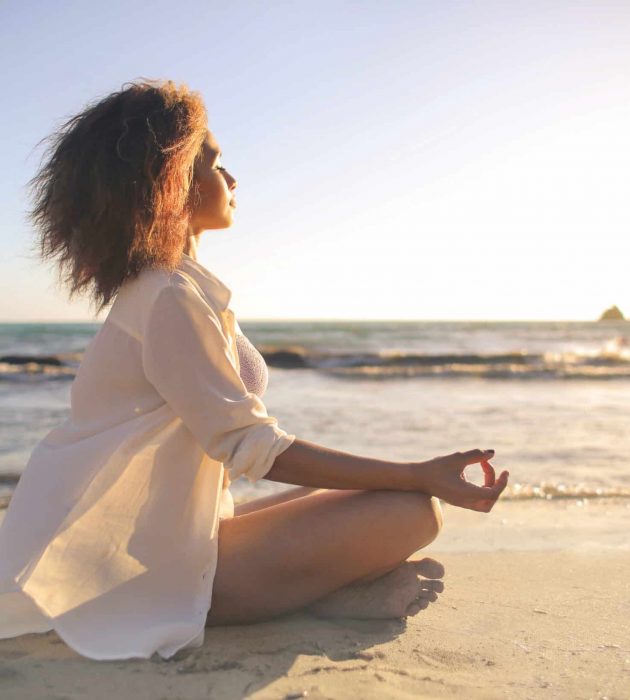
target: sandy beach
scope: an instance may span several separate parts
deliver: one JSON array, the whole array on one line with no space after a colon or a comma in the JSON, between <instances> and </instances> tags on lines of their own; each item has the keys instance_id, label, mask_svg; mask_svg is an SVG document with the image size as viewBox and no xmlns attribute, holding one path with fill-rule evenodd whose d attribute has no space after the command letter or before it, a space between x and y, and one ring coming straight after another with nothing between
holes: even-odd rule
<instances>
[{"instance_id":1,"label":"sandy beach","mask_svg":"<svg viewBox=\"0 0 630 700\"><path fill-rule=\"evenodd\" d=\"M320 620L300 612L262 624L209 629L202 648L183 651L167 662L160 659L95 662L75 654L54 632L0 641L0 695L8 700L132 697L136 700L214 698L218 699L359 698L602 698L626 700L630 694L630 499L574 500L558 501L499 502L489 516L446 506L444 532L433 544L412 557L430 556L443 562L445 590L427 609L404 621L352 620L348 619Z\"/></svg>"},{"instance_id":2,"label":"sandy beach","mask_svg":"<svg viewBox=\"0 0 630 700\"><path fill-rule=\"evenodd\" d=\"M363 1L5 2L0 5L0 52L5 66L0 193L0 556L0 700L630 700L630 128L630 0L520 2ZM475 512L443 503L444 528L420 520L416 499L357 498L303 502L271 515L216 527L239 504L300 487L418 489L492 512ZM261 623L202 628L209 620L250 619L306 602L302 609ZM434 541L374 583L364 581L433 536ZM8 633L50 628L50 632L7 638ZM406 618L369 618L420 609ZM360 585L329 591L352 578Z\"/></svg>"}]
</instances>

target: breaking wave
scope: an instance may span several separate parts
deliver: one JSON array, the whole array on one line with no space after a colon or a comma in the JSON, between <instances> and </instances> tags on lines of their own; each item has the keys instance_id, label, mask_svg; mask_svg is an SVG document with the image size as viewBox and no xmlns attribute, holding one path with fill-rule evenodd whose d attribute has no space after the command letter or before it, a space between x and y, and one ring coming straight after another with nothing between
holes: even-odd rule
<instances>
[{"instance_id":1,"label":"breaking wave","mask_svg":"<svg viewBox=\"0 0 630 700\"><path fill-rule=\"evenodd\" d=\"M488 379L619 379L630 378L630 350L624 338L613 338L599 349L592 351L548 352L542 353L519 351L484 353L463 352L425 353L385 350L377 352L314 352L299 346L281 347L268 346L259 348L269 365L291 369L312 369L343 377L373 378L426 377L476 377Z\"/></svg>"},{"instance_id":2,"label":"breaking wave","mask_svg":"<svg viewBox=\"0 0 630 700\"><path fill-rule=\"evenodd\" d=\"M258 346L268 366L294 370L307 369L320 371L329 375L350 378L370 378L379 379L413 377L442 377L455 378L475 377L487 379L554 379L558 380L573 379L630 379L630 353L627 348L612 348L608 346L597 352L558 352L540 353L518 352L477 354L473 353L457 353L429 354L394 351L368 352L332 352L308 350L300 346ZM82 353L68 353L44 356L8 355L0 357L0 381L72 380L80 363Z\"/></svg>"},{"instance_id":3,"label":"breaking wave","mask_svg":"<svg viewBox=\"0 0 630 700\"><path fill-rule=\"evenodd\" d=\"M608 488L590 486L582 483L574 484L566 484L558 482L547 482L543 481L537 484L523 484L517 483L509 485L501 496L501 500L512 501L532 501L536 500L557 501L571 499L579 501L585 501L593 499L611 499L630 498L630 488L616 486ZM8 507L12 493L20 478L20 473L6 473L0 475L0 509Z\"/></svg>"}]
</instances>

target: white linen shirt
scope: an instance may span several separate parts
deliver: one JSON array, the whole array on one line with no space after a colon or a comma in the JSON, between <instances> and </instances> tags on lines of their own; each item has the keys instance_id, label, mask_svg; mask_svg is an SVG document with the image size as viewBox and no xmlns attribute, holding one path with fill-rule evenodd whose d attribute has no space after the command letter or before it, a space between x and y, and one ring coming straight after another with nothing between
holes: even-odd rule
<instances>
[{"instance_id":1,"label":"white linen shirt","mask_svg":"<svg viewBox=\"0 0 630 700\"><path fill-rule=\"evenodd\" d=\"M238 326L229 304L232 292L214 274L186 254L175 271L145 270L122 286L104 322L87 347L71 389L71 416L36 446L14 492L0 530L0 638L54 629L73 650L92 659L148 658L155 652L168 659L182 648L202 645L217 563L219 518L225 470L232 481L243 474L253 484L270 470L277 455L289 447L296 437L283 431L257 395L248 391L240 376L235 330Z\"/></svg>"}]
</instances>

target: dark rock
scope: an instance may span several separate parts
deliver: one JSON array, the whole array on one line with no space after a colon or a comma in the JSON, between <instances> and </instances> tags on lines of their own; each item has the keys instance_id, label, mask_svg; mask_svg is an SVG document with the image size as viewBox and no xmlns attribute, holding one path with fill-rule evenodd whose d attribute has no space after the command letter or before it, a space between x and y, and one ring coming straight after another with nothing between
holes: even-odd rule
<instances>
[{"instance_id":1,"label":"dark rock","mask_svg":"<svg viewBox=\"0 0 630 700\"><path fill-rule=\"evenodd\" d=\"M0 361L9 364L19 365L33 363L44 365L62 366L63 362L56 356L34 356L12 355L8 355L0 357Z\"/></svg>"},{"instance_id":2,"label":"dark rock","mask_svg":"<svg viewBox=\"0 0 630 700\"><path fill-rule=\"evenodd\" d=\"M615 305L605 310L600 317L598 321L605 321L612 320L616 321L621 320L625 320L624 316L620 309Z\"/></svg>"},{"instance_id":3,"label":"dark rock","mask_svg":"<svg viewBox=\"0 0 630 700\"><path fill-rule=\"evenodd\" d=\"M299 352L289 350L269 351L262 350L261 354L262 354L267 364L271 366L288 369L301 368L309 367L303 355Z\"/></svg>"}]
</instances>

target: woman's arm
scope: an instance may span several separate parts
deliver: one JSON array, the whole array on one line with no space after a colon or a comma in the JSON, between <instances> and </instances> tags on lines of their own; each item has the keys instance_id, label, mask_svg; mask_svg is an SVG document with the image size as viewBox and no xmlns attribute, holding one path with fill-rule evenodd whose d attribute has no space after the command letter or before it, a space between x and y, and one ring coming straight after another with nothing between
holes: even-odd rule
<instances>
[{"instance_id":1,"label":"woman's arm","mask_svg":"<svg viewBox=\"0 0 630 700\"><path fill-rule=\"evenodd\" d=\"M419 491L438 497L453 505L488 513L506 486L509 474L505 470L496 480L494 470L487 460L493 456L494 451L473 450L463 453L458 452L423 462L395 462L362 457L325 447L296 438L292 444L275 458L273 465L264 478L273 481L319 488L336 489L393 490ZM484 486L477 486L467 481L464 474L465 466L480 463L484 473Z\"/></svg>"},{"instance_id":2,"label":"woman's arm","mask_svg":"<svg viewBox=\"0 0 630 700\"><path fill-rule=\"evenodd\" d=\"M362 457L328 448L300 439L295 439L291 445L277 456L270 471L263 477L268 480L317 488L336 489L354 489L377 490L385 489L400 490L416 490L408 463L387 461Z\"/></svg>"}]
</instances>

